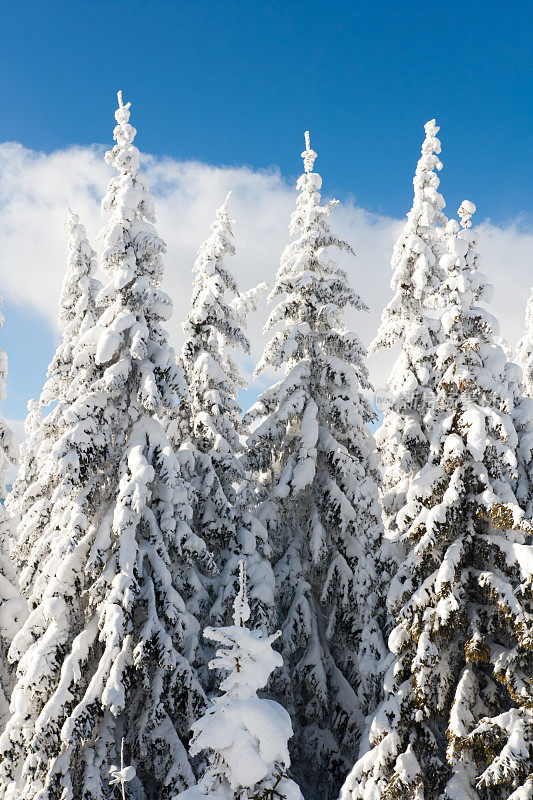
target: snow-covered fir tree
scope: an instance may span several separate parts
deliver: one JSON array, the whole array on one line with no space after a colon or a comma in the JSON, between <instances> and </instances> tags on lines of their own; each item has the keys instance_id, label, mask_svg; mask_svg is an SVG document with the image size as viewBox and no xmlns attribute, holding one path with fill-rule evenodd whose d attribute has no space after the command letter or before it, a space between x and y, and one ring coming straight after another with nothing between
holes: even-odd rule
<instances>
[{"instance_id":1,"label":"snow-covered fir tree","mask_svg":"<svg viewBox=\"0 0 533 800\"><path fill-rule=\"evenodd\" d=\"M203 634L218 645L218 651L208 667L228 673L220 685L221 694L215 697L206 712L193 726L193 736L190 749L193 756L206 751L208 763L197 785L185 790L175 800L203 800L207 797L213 800L303 800L300 790L287 771L290 765L288 739L293 735L289 714L275 701L258 697L257 692L265 687L271 673L282 665L282 656L272 648L272 644L280 635L280 631L269 637L257 630L250 630L246 624L250 618L250 607L246 594L245 563L240 563L240 586L234 605L234 625L207 628Z\"/></svg>"},{"instance_id":2,"label":"snow-covered fir tree","mask_svg":"<svg viewBox=\"0 0 533 800\"><path fill-rule=\"evenodd\" d=\"M0 741L0 794L11 800L110 800L115 797L116 775L123 739L126 759L136 773L128 785L128 795L136 800L168 799L195 781L186 749L189 727L206 702L192 666L199 625L186 609L188 594L195 591L197 566L213 567L204 543L188 526L192 511L177 459L160 422L186 387L163 325L172 312L171 300L161 290L163 243L155 230L153 201L139 166L139 151L133 143L137 130L129 123L130 111L120 92L113 147L105 157L119 172L110 182L101 207L112 213L103 233L102 266L108 281L97 297L101 312L96 323L83 333L75 348L77 398L65 406L62 417L64 432L49 450L48 470L56 485L46 498L50 505L49 522L34 545L44 553L39 563L31 561L30 616L10 647L10 658L18 662L11 719ZM32 518L28 510L19 530L19 548ZM42 497L35 498L38 517Z\"/></svg>"},{"instance_id":3,"label":"snow-covered fir tree","mask_svg":"<svg viewBox=\"0 0 533 800\"><path fill-rule=\"evenodd\" d=\"M233 356L234 351L249 353L250 345L243 331L243 313L235 305L240 298L236 281L226 266L226 258L234 254L232 223L228 209L229 193L225 202L217 211L210 235L200 248L193 270L195 274L190 311L183 326L186 338L180 354L188 389L188 398L178 408L168 429L170 440L177 450L182 472L192 489L193 518L190 527L206 540L220 574L206 578L195 594L193 611L203 623L221 624L228 621L240 557L246 558L254 623L267 624L273 604L273 577L271 568L263 552L266 531L236 496L244 478L241 437L243 431L242 416L237 396L244 382ZM257 287L242 299L246 310L252 310L261 287Z\"/></svg>"},{"instance_id":4,"label":"snow-covered fir tree","mask_svg":"<svg viewBox=\"0 0 533 800\"><path fill-rule=\"evenodd\" d=\"M33 400L28 404L28 415L25 426L26 439L23 445L16 480L7 499L7 504L11 514L19 520L18 545L14 552L17 565L22 568L21 585L24 594L31 598L31 584L56 532L50 525L51 499L59 484L63 484L65 476L57 466L58 460L66 454L61 450L68 425L64 416L66 409L72 404L96 376L89 349L83 346L83 335L94 326L97 317L96 297L101 286L94 276L96 269L96 255L89 244L84 226L79 223L79 217L68 209L68 260L60 297L58 321L62 337L48 369L48 377L41 394L40 403ZM44 417L40 407L49 407ZM88 438L92 435L89 430L84 433Z\"/></svg>"},{"instance_id":5,"label":"snow-covered fir tree","mask_svg":"<svg viewBox=\"0 0 533 800\"><path fill-rule=\"evenodd\" d=\"M435 347L439 329L434 310L436 299L435 290L442 278L439 260L444 251L442 227L447 221L443 211L445 202L438 190L439 180L437 172L443 168L439 156L441 144L437 136L439 128L432 119L425 126L426 133L414 178L414 201L401 234L395 245L391 261L393 272L391 284L394 296L383 312L379 330L369 352L399 346L400 350L388 379L382 424L376 434L377 443L383 475L382 494L383 513L387 536L394 539L397 531L396 516L403 506L410 480L427 460L431 423L431 409L434 396Z\"/></svg>"},{"instance_id":6,"label":"snow-covered fir tree","mask_svg":"<svg viewBox=\"0 0 533 800\"><path fill-rule=\"evenodd\" d=\"M70 400L78 387L74 378L86 375L80 368L86 366L80 359L82 352L76 351L76 344L87 331L94 326L98 316L96 301L101 284L95 277L96 269L96 254L89 243L85 229L79 220L79 216L68 209L68 220L67 224L69 233L67 269L63 281L59 302L59 325L62 335L62 341L56 351L48 370L48 379L44 387L41 399L42 405L48 405L67 396L70 391Z\"/></svg>"},{"instance_id":7,"label":"snow-covered fir tree","mask_svg":"<svg viewBox=\"0 0 533 800\"><path fill-rule=\"evenodd\" d=\"M15 569L10 557L10 549L15 531L13 521L5 507L7 471L18 462L18 444L17 439L4 419L0 417L0 731L9 717L9 699L11 692L13 677L13 670L6 657L7 651L13 637L26 617L26 603L20 595ZM4 350L0 350L0 403L6 395L7 367L7 356ZM4 322L4 317L0 312L0 328Z\"/></svg>"},{"instance_id":8,"label":"snow-covered fir tree","mask_svg":"<svg viewBox=\"0 0 533 800\"><path fill-rule=\"evenodd\" d=\"M505 353L495 342L497 322L479 303L489 297L489 288L478 268L475 233L469 228L474 205L465 201L459 210L464 229L453 220L446 225L448 253L440 260L446 276L441 287L443 341L437 352L438 385L434 427L429 460L410 483L404 508L398 515L398 527L408 552L392 582L390 600L396 626L388 641L395 658L385 678L386 698L372 720L369 749L356 763L341 792L342 800L525 800L533 796L533 548L528 543L530 527L513 494L517 438L513 423L513 398Z\"/></svg>"},{"instance_id":9,"label":"snow-covered fir tree","mask_svg":"<svg viewBox=\"0 0 533 800\"><path fill-rule=\"evenodd\" d=\"M533 289L526 304L525 325L525 330L517 345L516 352L517 361L522 370L523 378L524 393L529 397L533 397Z\"/></svg>"},{"instance_id":10,"label":"snow-covered fir tree","mask_svg":"<svg viewBox=\"0 0 533 800\"><path fill-rule=\"evenodd\" d=\"M344 318L346 308L367 309L350 285L346 273L331 259L330 247L352 254L352 248L332 232L326 220L337 203L320 204L321 177L312 171L316 153L311 149L307 132L303 156L305 171L297 183L299 194L289 229L294 238L284 251L269 300L276 303L267 323L266 330L279 329L266 347L257 372L270 368L285 370L284 378L262 393L246 419L254 426L248 441L248 464L256 477L259 520L266 526L273 553L278 621L282 631L280 646L285 665L273 683L273 693L291 713L295 734L291 752L295 773L306 797L334 798L357 748L365 714L375 705L379 689L379 663L385 648L382 638L384 626L383 589L388 577L381 549L382 529L378 499L374 441L366 426L375 416L363 393L370 388L363 347L358 337L347 329Z\"/></svg>"},{"instance_id":11,"label":"snow-covered fir tree","mask_svg":"<svg viewBox=\"0 0 533 800\"><path fill-rule=\"evenodd\" d=\"M242 478L242 469L236 457L241 449L239 440L240 410L236 398L239 388L244 384L231 352L238 348L248 354L249 343L230 304L233 297L239 294L236 281L225 265L225 258L234 254L233 235L228 207L229 196L217 211L210 235L200 248L193 270L195 274L190 311L183 326L186 338L180 355L188 387L188 400L183 406L183 422L190 428L188 439L195 442L200 452L208 454L211 468L215 471L217 485L223 493L225 506L210 513L200 521L210 533L211 538L216 538L217 529L224 540L224 519L232 517L230 511L235 492L235 484ZM217 505L217 499L206 498L205 506Z\"/></svg>"},{"instance_id":12,"label":"snow-covered fir tree","mask_svg":"<svg viewBox=\"0 0 533 800\"><path fill-rule=\"evenodd\" d=\"M517 497L529 519L533 517L533 292L526 303L525 330L517 345L516 352L516 359L520 368L520 373L516 382L517 401L515 405L514 419L519 441L517 452L518 466Z\"/></svg>"}]
</instances>

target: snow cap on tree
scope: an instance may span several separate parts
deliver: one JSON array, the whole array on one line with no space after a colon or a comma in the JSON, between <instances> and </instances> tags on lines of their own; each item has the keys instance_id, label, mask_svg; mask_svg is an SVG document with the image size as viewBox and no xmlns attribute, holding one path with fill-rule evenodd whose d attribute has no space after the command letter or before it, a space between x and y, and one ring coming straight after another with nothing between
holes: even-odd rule
<instances>
[{"instance_id":1,"label":"snow cap on tree","mask_svg":"<svg viewBox=\"0 0 533 800\"><path fill-rule=\"evenodd\" d=\"M301 154L303 160L305 173L309 174L313 172L314 163L317 157L317 153L311 149L310 142L310 134L307 130L304 135L305 142L306 146L305 150Z\"/></svg>"},{"instance_id":2,"label":"snow cap on tree","mask_svg":"<svg viewBox=\"0 0 533 800\"><path fill-rule=\"evenodd\" d=\"M192 725L193 736L190 747L192 756L207 751L208 764L197 785L182 792L175 800L203 800L206 796L218 800L303 800L299 788L287 774L290 763L287 742L293 732L288 713L276 702L258 697L257 692L265 687L271 673L282 665L282 658L272 647L273 642L281 635L279 631L270 637L245 626L250 612L246 594L244 561L240 563L240 590L235 601L234 625L220 628L206 628L204 635L218 644L219 648L209 667L228 673L220 685L222 694L214 698L204 715Z\"/></svg>"}]
</instances>

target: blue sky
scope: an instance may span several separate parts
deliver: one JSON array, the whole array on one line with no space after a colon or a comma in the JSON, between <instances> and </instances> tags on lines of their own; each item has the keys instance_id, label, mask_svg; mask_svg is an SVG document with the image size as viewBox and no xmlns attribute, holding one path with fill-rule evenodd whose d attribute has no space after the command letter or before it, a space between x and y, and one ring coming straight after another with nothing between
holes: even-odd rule
<instances>
[{"instance_id":1,"label":"blue sky","mask_svg":"<svg viewBox=\"0 0 533 800\"><path fill-rule=\"evenodd\" d=\"M258 171L276 165L289 181L299 173L303 130L309 128L320 157L320 170L333 194L377 214L400 217L408 211L412 196L411 181L425 121L435 116L441 127L445 165L441 184L452 211L465 196L475 201L481 216L501 225L520 216L528 229L531 223L532 147L533 11L526 3L480 2L344 2L227 0L184 2L133 2L57 0L37 2L3 0L0 47L0 142L16 141L33 150L49 152L71 145L110 142L116 89L121 88L134 103L139 146L145 152L224 165L249 165ZM20 417L24 398L38 391L53 342L50 325L8 299L2 342L10 357L10 394L4 406L6 415Z\"/></svg>"},{"instance_id":2,"label":"blue sky","mask_svg":"<svg viewBox=\"0 0 533 800\"><path fill-rule=\"evenodd\" d=\"M119 87L136 101L136 121L145 151L226 164L244 163L263 168L276 163L286 175L295 172L294 146L307 126L321 147L321 168L338 193L353 194L363 207L393 215L403 214L410 199L409 175L423 122L436 116L445 139L448 184L461 184L463 194L476 196L480 212L501 221L529 209L533 176L532 141L532 8L528 3L481 2L344 2L231 0L152 2L98 0L3 1L2 7L0 140L16 140L33 148L49 150L69 144L108 141L110 106Z\"/></svg>"}]
</instances>

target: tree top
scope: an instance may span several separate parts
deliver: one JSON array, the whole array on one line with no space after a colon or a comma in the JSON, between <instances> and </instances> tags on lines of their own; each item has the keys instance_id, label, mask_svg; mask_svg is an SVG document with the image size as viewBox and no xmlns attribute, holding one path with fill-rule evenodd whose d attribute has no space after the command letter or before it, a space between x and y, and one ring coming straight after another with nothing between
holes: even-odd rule
<instances>
[{"instance_id":1,"label":"tree top","mask_svg":"<svg viewBox=\"0 0 533 800\"><path fill-rule=\"evenodd\" d=\"M305 139L306 149L302 152L301 156L303 159L305 172L309 174L313 171L314 162L317 157L317 153L311 149L310 144L310 135L308 130L304 133Z\"/></svg>"}]
</instances>

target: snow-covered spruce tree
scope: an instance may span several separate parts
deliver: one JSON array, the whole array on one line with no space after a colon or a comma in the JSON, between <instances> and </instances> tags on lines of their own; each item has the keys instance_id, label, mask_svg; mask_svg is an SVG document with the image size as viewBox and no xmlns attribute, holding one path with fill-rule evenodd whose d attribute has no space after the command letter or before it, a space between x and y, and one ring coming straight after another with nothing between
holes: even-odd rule
<instances>
[{"instance_id":1,"label":"snow-covered spruce tree","mask_svg":"<svg viewBox=\"0 0 533 800\"><path fill-rule=\"evenodd\" d=\"M439 330L434 309L436 300L435 291L442 277L439 260L444 251L442 227L447 221L442 209L446 204L438 191L439 181L436 171L443 169L438 156L442 145L437 137L438 127L433 119L425 124L426 134L414 178L414 201L402 232L394 248L391 263L393 271L391 285L394 295L384 311L378 333L370 348L371 353L383 348L401 347L389 377L383 411L383 422L375 435L383 473L382 504L387 536L394 539L397 531L396 516L403 506L410 480L426 461L429 449L432 399L434 395L435 346Z\"/></svg>"},{"instance_id":2,"label":"snow-covered spruce tree","mask_svg":"<svg viewBox=\"0 0 533 800\"><path fill-rule=\"evenodd\" d=\"M178 408L168 430L170 440L177 450L182 472L192 489L193 518L190 526L206 541L220 573L213 578L207 577L193 598L193 612L204 626L208 623L221 624L228 621L240 557L245 557L250 581L250 595L254 624L267 624L273 604L273 577L271 568L263 553L265 530L241 502L237 503L237 489L244 477L241 456L242 415L237 399L239 388L245 384L232 354L236 349L249 353L249 343L242 329L243 317L232 303L240 298L236 282L224 261L235 252L231 221L228 208L229 193L225 202L217 211L210 235L200 248L193 270L195 274L190 311L183 326L186 338L180 355L188 388L188 398ZM247 308L254 307L260 286L244 299Z\"/></svg>"},{"instance_id":3,"label":"snow-covered spruce tree","mask_svg":"<svg viewBox=\"0 0 533 800\"><path fill-rule=\"evenodd\" d=\"M96 322L98 315L96 301L101 284L94 276L96 272L96 255L89 243L84 226L79 222L79 216L68 209L68 227L69 233L67 270L63 282L59 302L59 324L62 335L62 341L56 351L48 370L48 379L44 387L41 399L42 405L48 405L67 396L70 391L70 400L77 388L76 377L86 377L84 371L79 369L86 365L80 362L80 353L76 349L76 345L80 339Z\"/></svg>"},{"instance_id":4,"label":"snow-covered spruce tree","mask_svg":"<svg viewBox=\"0 0 533 800\"><path fill-rule=\"evenodd\" d=\"M328 250L333 246L352 254L352 248L333 233L325 220L337 203L320 204L321 177L312 171L315 157L306 132L305 171L297 183L299 194L289 229L294 238L283 253L270 301L277 301L265 329L281 328L267 345L257 370L283 368L286 376L263 393L246 418L255 426L248 440L248 465L256 475L258 502L257 515L267 529L273 553L278 621L282 630L281 647L284 663L280 678L274 680L273 691L291 713L295 734L291 749L294 771L306 797L334 797L357 749L365 714L375 705L380 684L379 663L385 648L381 635L384 628L383 588L388 578L381 548L382 530L377 492L373 439L366 426L375 416L362 392L370 388L365 363L365 351L357 336L346 329L344 318L345 308L367 309L358 295L351 289L345 272L331 259Z\"/></svg>"},{"instance_id":5,"label":"snow-covered spruce tree","mask_svg":"<svg viewBox=\"0 0 533 800\"><path fill-rule=\"evenodd\" d=\"M356 763L340 795L343 800L525 800L532 797L533 737L533 548L526 544L529 526L513 494L516 436L512 421L513 397L508 385L506 356L494 340L498 328L495 319L478 303L488 296L488 287L478 267L474 233L469 228L474 205L465 201L460 210L464 230L454 221L447 223L448 252L440 261L447 274L440 290L446 309L440 318L445 337L437 353L438 377L436 414L429 460L411 482L398 523L408 553L392 582L390 598L396 626L388 641L395 657L385 679L386 698L375 715L370 729L371 749Z\"/></svg>"},{"instance_id":6,"label":"snow-covered spruce tree","mask_svg":"<svg viewBox=\"0 0 533 800\"><path fill-rule=\"evenodd\" d=\"M531 294L527 301L525 319L525 329L523 334L517 345L516 352L517 361L522 370L523 378L524 393L529 397L533 397L533 289Z\"/></svg>"},{"instance_id":7,"label":"snow-covered spruce tree","mask_svg":"<svg viewBox=\"0 0 533 800\"><path fill-rule=\"evenodd\" d=\"M15 563L22 569L21 588L31 601L32 593L31 587L37 568L43 574L42 561L56 535L54 527L50 525L51 498L61 485L61 491L66 499L65 474L57 469L69 425L65 416L66 410L72 405L76 406L79 397L95 377L94 361L83 340L84 334L94 326L97 317L96 297L101 285L94 277L96 269L96 255L89 244L84 226L80 224L78 216L68 209L68 262L60 296L58 322L62 337L48 369L48 378L44 386L39 403L30 400L26 425L26 440L22 448L17 478L7 499L7 505L12 515L19 520L18 543L14 551ZM44 417L40 407L49 407Z\"/></svg>"},{"instance_id":8,"label":"snow-covered spruce tree","mask_svg":"<svg viewBox=\"0 0 533 800\"><path fill-rule=\"evenodd\" d=\"M516 349L516 359L521 369L521 373L517 381L517 399L514 417L519 443L517 450L518 466L518 474L517 497L529 519L533 514L533 292L526 304L525 329Z\"/></svg>"},{"instance_id":9,"label":"snow-covered spruce tree","mask_svg":"<svg viewBox=\"0 0 533 800\"><path fill-rule=\"evenodd\" d=\"M160 289L164 244L155 231L153 202L139 167L139 152L133 143L136 131L129 123L130 112L120 93L114 147L105 157L119 172L111 181L101 206L112 213L103 234L102 266L109 280L98 296L102 311L97 323L82 336L95 377L63 414L65 433L49 460L56 464L57 486L49 500L51 505L49 529L56 533L33 583L30 618L11 644L10 657L19 661L10 721L1 739L0 786L9 800L112 800L123 738L128 762L137 772L128 785L128 794L136 800L171 798L194 780L186 749L189 727L204 705L204 695L191 666L199 626L185 608L186 594L194 589L197 562L212 567L204 542L189 529L190 505L176 457L159 420L173 406L176 394L184 391L184 381L162 323L171 315L171 301Z\"/></svg>"},{"instance_id":10,"label":"snow-covered spruce tree","mask_svg":"<svg viewBox=\"0 0 533 800\"><path fill-rule=\"evenodd\" d=\"M9 700L13 679L13 671L6 658L6 654L13 637L25 618L26 612L26 604L19 593L16 573L10 557L10 547L15 531L13 522L5 506L7 470L18 461L18 442L5 420L0 417L0 731L7 720L9 712ZM0 349L0 403L6 395L7 365L7 354ZM0 312L0 328L4 322L4 317Z\"/></svg>"},{"instance_id":11,"label":"snow-covered spruce tree","mask_svg":"<svg viewBox=\"0 0 533 800\"><path fill-rule=\"evenodd\" d=\"M185 790L175 800L203 800L207 797L217 800L303 800L300 790L287 773L290 763L287 740L293 735L289 714L275 701L257 697L257 691L265 687L271 673L282 665L282 657L271 647L281 632L268 636L246 626L251 614L246 594L245 564L240 562L240 588L234 603L234 624L226 627L209 627L203 634L220 647L208 667L228 672L220 686L223 693L214 698L209 708L193 726L193 737L190 748L193 756L207 750L208 763L197 785Z\"/></svg>"}]
</instances>

